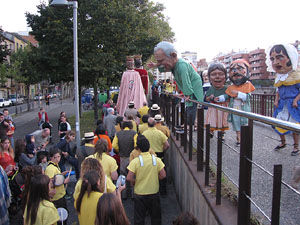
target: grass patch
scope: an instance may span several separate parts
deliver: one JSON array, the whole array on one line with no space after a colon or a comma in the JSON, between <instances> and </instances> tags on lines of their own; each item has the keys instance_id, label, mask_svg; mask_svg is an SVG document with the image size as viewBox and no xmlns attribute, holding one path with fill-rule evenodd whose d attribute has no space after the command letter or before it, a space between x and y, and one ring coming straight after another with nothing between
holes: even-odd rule
<instances>
[{"instance_id":1,"label":"grass patch","mask_svg":"<svg viewBox=\"0 0 300 225\"><path fill-rule=\"evenodd\" d=\"M81 138L85 137L84 136L84 133L91 132L92 132L95 130L96 126L96 122L94 118L94 111L92 110L88 111L86 111L82 112L82 116L80 119L80 130ZM70 124L73 129L74 131L75 129L75 125L76 117L74 116L72 116L68 118ZM98 117L99 119L102 118L102 111L100 110L98 110Z\"/></svg>"}]
</instances>

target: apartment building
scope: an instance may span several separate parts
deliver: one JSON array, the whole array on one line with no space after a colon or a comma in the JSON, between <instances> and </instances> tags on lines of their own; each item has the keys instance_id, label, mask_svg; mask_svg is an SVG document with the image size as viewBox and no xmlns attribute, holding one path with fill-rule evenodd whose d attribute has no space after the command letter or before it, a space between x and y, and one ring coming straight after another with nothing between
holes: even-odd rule
<instances>
[{"instance_id":1,"label":"apartment building","mask_svg":"<svg viewBox=\"0 0 300 225\"><path fill-rule=\"evenodd\" d=\"M269 72L267 71L266 58L266 54L264 49L261 49L259 48L255 50L249 52L250 73L251 77L249 78L252 80L260 80L271 79L275 79L275 76Z\"/></svg>"}]
</instances>

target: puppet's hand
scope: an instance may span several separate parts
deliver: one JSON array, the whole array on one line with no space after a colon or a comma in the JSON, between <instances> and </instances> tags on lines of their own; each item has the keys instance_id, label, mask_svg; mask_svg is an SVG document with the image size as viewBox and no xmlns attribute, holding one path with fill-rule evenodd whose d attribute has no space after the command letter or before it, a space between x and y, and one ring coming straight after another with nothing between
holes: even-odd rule
<instances>
[{"instance_id":1,"label":"puppet's hand","mask_svg":"<svg viewBox=\"0 0 300 225\"><path fill-rule=\"evenodd\" d=\"M295 108L299 107L298 106L297 100L296 102L294 98L293 103L293 107Z\"/></svg>"},{"instance_id":2,"label":"puppet's hand","mask_svg":"<svg viewBox=\"0 0 300 225\"><path fill-rule=\"evenodd\" d=\"M278 101L275 101L274 104L274 105L277 109L278 105Z\"/></svg>"}]
</instances>

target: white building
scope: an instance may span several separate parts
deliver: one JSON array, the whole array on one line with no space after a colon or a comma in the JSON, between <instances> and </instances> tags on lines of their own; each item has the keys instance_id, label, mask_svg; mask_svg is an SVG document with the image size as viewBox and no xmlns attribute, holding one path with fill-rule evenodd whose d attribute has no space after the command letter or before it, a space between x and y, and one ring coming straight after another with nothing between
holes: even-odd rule
<instances>
[{"instance_id":1,"label":"white building","mask_svg":"<svg viewBox=\"0 0 300 225\"><path fill-rule=\"evenodd\" d=\"M181 52L181 57L186 60L186 61L191 62L196 66L197 66L197 52L192 52L186 51L182 53Z\"/></svg>"}]
</instances>

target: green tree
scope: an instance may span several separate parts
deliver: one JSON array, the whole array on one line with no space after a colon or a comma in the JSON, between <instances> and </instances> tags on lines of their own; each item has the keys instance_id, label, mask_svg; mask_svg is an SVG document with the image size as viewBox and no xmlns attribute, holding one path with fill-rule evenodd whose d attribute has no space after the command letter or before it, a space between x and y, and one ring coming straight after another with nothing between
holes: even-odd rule
<instances>
[{"instance_id":1,"label":"green tree","mask_svg":"<svg viewBox=\"0 0 300 225\"><path fill-rule=\"evenodd\" d=\"M3 88L4 87L7 81L8 71L7 64L3 64L5 63L1 64L0 65L0 84Z\"/></svg>"},{"instance_id":2,"label":"green tree","mask_svg":"<svg viewBox=\"0 0 300 225\"><path fill-rule=\"evenodd\" d=\"M143 54L143 61L146 61L153 53L153 48L160 40L173 40L174 33L172 32L167 20L162 13L164 8L162 4L155 4L151 1L146 0L142 1L134 0L83 0L79 2L78 15L78 39L79 73L79 85L88 87L92 86L97 89L99 82L107 81L104 86L109 87L120 83L122 73L125 69L125 65L126 55L133 54ZM32 28L32 32L39 44L39 53L41 66L44 76L49 76L52 82L73 80L73 48L72 17L72 8L66 9L47 7L44 3L38 6L38 15L26 14L28 25ZM94 93L98 93L96 89Z\"/></svg>"},{"instance_id":3,"label":"green tree","mask_svg":"<svg viewBox=\"0 0 300 225\"><path fill-rule=\"evenodd\" d=\"M7 60L7 56L11 55L10 54L10 50L9 50L7 45L5 41L4 40L3 31L0 27L0 64L2 64L6 62Z\"/></svg>"}]
</instances>

